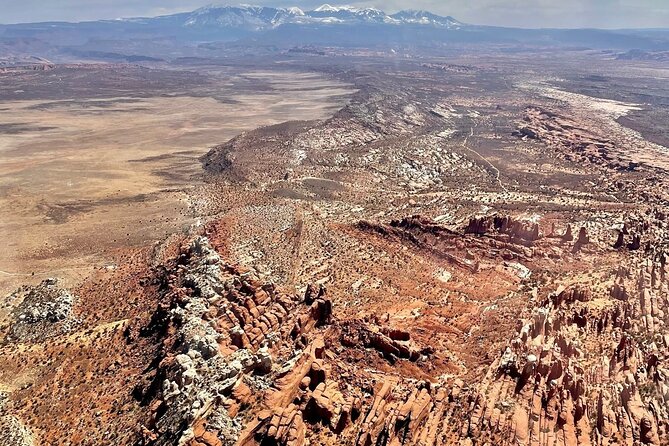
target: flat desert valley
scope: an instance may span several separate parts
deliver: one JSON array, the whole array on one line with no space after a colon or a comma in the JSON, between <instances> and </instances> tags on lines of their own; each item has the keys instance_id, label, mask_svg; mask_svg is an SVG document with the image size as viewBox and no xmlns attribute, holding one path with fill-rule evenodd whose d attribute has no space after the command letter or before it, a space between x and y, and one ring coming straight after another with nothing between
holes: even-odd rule
<instances>
[{"instance_id":1,"label":"flat desert valley","mask_svg":"<svg viewBox=\"0 0 669 446\"><path fill-rule=\"evenodd\" d=\"M121 97L96 97L95 84L77 91L74 99L53 98L5 101L0 109L0 213L0 237L7 241L5 253L0 259L0 292L8 293L28 278L39 280L56 275L72 285L87 275L96 267L114 267L111 251L119 247L143 245L163 238L171 232L186 230L199 218L190 211L186 190L196 186L201 169L199 158L212 146L225 141L244 131L289 120L309 120L326 118L340 108L353 89L345 84L316 74L260 71L235 74L215 72L209 74L206 87L188 80L187 89L163 91L157 96L143 94L144 82L160 82L161 72L147 74L156 79L129 81L124 87L128 95ZM53 75L54 87L57 92L58 75ZM123 66L118 71L123 82Z\"/></svg>"}]
</instances>

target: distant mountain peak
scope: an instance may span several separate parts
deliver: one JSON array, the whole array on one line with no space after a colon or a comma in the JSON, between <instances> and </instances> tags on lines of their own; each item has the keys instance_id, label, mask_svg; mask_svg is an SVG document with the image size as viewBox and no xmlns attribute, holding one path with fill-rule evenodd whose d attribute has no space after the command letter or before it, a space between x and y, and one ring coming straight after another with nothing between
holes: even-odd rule
<instances>
[{"instance_id":1,"label":"distant mountain peak","mask_svg":"<svg viewBox=\"0 0 669 446\"><path fill-rule=\"evenodd\" d=\"M314 9L313 11L320 12L338 12L342 10L355 10L357 9L351 6L338 6L336 7L326 3Z\"/></svg>"},{"instance_id":2,"label":"distant mountain peak","mask_svg":"<svg viewBox=\"0 0 669 446\"><path fill-rule=\"evenodd\" d=\"M326 3L314 9L313 12L340 12L344 11L356 13L363 11L370 11L383 13L384 12L376 8L370 7L361 8L349 5L345 5L333 6Z\"/></svg>"},{"instance_id":3,"label":"distant mountain peak","mask_svg":"<svg viewBox=\"0 0 669 446\"><path fill-rule=\"evenodd\" d=\"M333 5L326 3L312 10L305 11L297 7L275 7L250 4L229 5L229 4L212 3L190 12L161 17L162 20L175 20L181 26L193 29L211 30L220 29L226 29L256 32L266 30L270 30L286 24L301 25L360 25L364 24L377 25L422 25L450 29L459 29L464 25L450 16L444 17L422 10L404 10L390 16L383 11L372 7L360 7L349 5ZM127 22L149 23L152 19L148 18L139 19L123 19Z\"/></svg>"},{"instance_id":4,"label":"distant mountain peak","mask_svg":"<svg viewBox=\"0 0 669 446\"><path fill-rule=\"evenodd\" d=\"M315 9L306 12L306 16L311 17L314 22L319 21L323 23L378 23L397 24L397 21L379 9L369 7L363 8L348 5L334 6L328 4L324 4Z\"/></svg>"},{"instance_id":5,"label":"distant mountain peak","mask_svg":"<svg viewBox=\"0 0 669 446\"><path fill-rule=\"evenodd\" d=\"M404 23L414 24L429 25L440 27L445 27L451 29L457 29L465 25L451 16L440 16L431 12L423 10L414 10L410 9L408 10L403 10L391 16L391 17Z\"/></svg>"},{"instance_id":6,"label":"distant mountain peak","mask_svg":"<svg viewBox=\"0 0 669 446\"><path fill-rule=\"evenodd\" d=\"M287 10L297 16L304 16L305 14L303 10L298 7L294 6L295 7L290 7L286 8Z\"/></svg>"},{"instance_id":7,"label":"distant mountain peak","mask_svg":"<svg viewBox=\"0 0 669 446\"><path fill-rule=\"evenodd\" d=\"M256 31L275 27L285 23L289 23L306 14L298 7L284 8L278 8L245 4L241 4L237 6L211 4L193 11L183 25L189 27L226 27Z\"/></svg>"}]
</instances>

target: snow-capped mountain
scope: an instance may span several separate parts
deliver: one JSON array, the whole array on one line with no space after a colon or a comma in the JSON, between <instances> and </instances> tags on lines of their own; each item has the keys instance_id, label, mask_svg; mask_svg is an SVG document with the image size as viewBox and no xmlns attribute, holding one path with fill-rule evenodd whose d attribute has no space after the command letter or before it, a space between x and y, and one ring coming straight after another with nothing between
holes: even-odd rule
<instances>
[{"instance_id":1,"label":"snow-capped mountain","mask_svg":"<svg viewBox=\"0 0 669 446\"><path fill-rule=\"evenodd\" d=\"M296 7L288 8L278 8L246 5L234 6L219 6L211 5L199 9L190 14L184 24L184 26L191 27L226 27L250 30L261 30L278 26L285 23L290 23L297 22L297 19L305 15L301 9Z\"/></svg>"},{"instance_id":2,"label":"snow-capped mountain","mask_svg":"<svg viewBox=\"0 0 669 446\"><path fill-rule=\"evenodd\" d=\"M462 23L450 16L443 17L424 10L404 10L390 16L394 19L401 23L426 25L430 25L438 27L442 27L450 29L458 29L464 25Z\"/></svg>"},{"instance_id":3,"label":"snow-capped mountain","mask_svg":"<svg viewBox=\"0 0 669 446\"><path fill-rule=\"evenodd\" d=\"M215 54L219 51L239 51L243 48L262 48L267 51L298 47L334 47L387 48L419 46L438 47L444 44L472 43L547 45L626 51L634 49L649 51L666 51L669 47L669 34L663 31L611 30L520 29L464 24L449 16L442 16L426 11L405 10L390 15L378 9L350 6L335 6L326 4L312 10L244 5L238 6L212 5L193 11L155 17L141 17L71 23L67 22L52 22L0 25L0 37L5 40L23 42L27 35L34 38L39 48L50 48L44 54L53 60L52 54L63 53L68 61L74 54L92 54L96 60L103 55L114 60L125 56L119 52L122 48L133 57L137 55L159 58L174 57L176 53L166 48L183 48L185 55L193 48L205 55ZM224 46L233 42L237 43L229 47Z\"/></svg>"},{"instance_id":4,"label":"snow-capped mountain","mask_svg":"<svg viewBox=\"0 0 669 446\"><path fill-rule=\"evenodd\" d=\"M451 17L443 17L424 11L402 11L391 16L376 8L360 8L352 6L332 6L327 3L313 10L303 11L298 7L286 8L279 8L247 5L233 6L222 6L212 5L201 8L187 15L183 26L194 28L212 28L212 27L241 29L249 31L258 31L272 29L285 24L377 24L400 25L404 24L425 25L446 28L458 28L463 25Z\"/></svg>"},{"instance_id":5,"label":"snow-capped mountain","mask_svg":"<svg viewBox=\"0 0 669 446\"><path fill-rule=\"evenodd\" d=\"M398 22L382 11L374 8L359 8L351 6L333 6L325 4L305 14L316 21L335 23L389 23L398 24Z\"/></svg>"}]
</instances>

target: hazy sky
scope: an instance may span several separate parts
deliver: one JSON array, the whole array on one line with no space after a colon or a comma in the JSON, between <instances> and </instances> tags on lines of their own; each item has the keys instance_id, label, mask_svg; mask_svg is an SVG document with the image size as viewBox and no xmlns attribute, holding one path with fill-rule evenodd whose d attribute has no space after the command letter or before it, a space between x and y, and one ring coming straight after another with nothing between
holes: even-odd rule
<instances>
[{"instance_id":1,"label":"hazy sky","mask_svg":"<svg viewBox=\"0 0 669 446\"><path fill-rule=\"evenodd\" d=\"M352 0L344 3L360 6L373 6L388 12L394 12L400 9L424 9L444 15L451 15L462 21L478 24L530 27L604 27L608 28L657 27L669 28L669 0ZM199 0L0 0L0 23L10 23L57 20L74 21L140 16L152 16L192 10L210 2ZM307 9L320 5L321 1L303 0L285 1L281 0L251 1L241 2L275 6L297 6ZM223 1L216 4L238 4L240 1ZM332 0L329 4L343 4Z\"/></svg>"}]
</instances>

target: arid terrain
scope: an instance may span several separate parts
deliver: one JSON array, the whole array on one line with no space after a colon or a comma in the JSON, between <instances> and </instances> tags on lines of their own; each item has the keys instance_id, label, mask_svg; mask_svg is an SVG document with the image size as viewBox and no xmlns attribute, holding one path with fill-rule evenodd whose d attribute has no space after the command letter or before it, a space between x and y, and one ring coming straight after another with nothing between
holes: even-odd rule
<instances>
[{"instance_id":1,"label":"arid terrain","mask_svg":"<svg viewBox=\"0 0 669 446\"><path fill-rule=\"evenodd\" d=\"M4 216L0 226L0 236L7 241L7 253L0 261L0 290L7 294L30 276L39 281L56 275L69 284L85 278L94 267L114 267L108 252L120 247L145 245L188 228L199 219L190 211L187 190L198 184L201 170L198 159L209 147L247 130L292 119L308 119L328 117L352 90L344 84L313 74L284 71L236 73L214 68L176 73L129 66L99 66L63 67L44 73L21 72L4 76L0 81L0 89L7 100L0 111L1 130L0 139L0 211ZM115 80L119 85L100 92L99 85L107 79ZM58 89L51 87L53 81L63 86Z\"/></svg>"},{"instance_id":2,"label":"arid terrain","mask_svg":"<svg viewBox=\"0 0 669 446\"><path fill-rule=\"evenodd\" d=\"M80 91L81 82L65 83L63 96L54 97L42 86L60 70L64 78L87 78L91 65L0 74L2 102L0 230L8 248L0 269L26 276L7 277L0 315L0 429L10 445L394 445L661 446L669 443L669 279L667 243L669 232L669 65L659 60L622 60L600 50L485 48L418 54L326 48L318 53L283 53L237 66L233 61L160 67L105 66L114 80Z\"/></svg>"}]
</instances>

